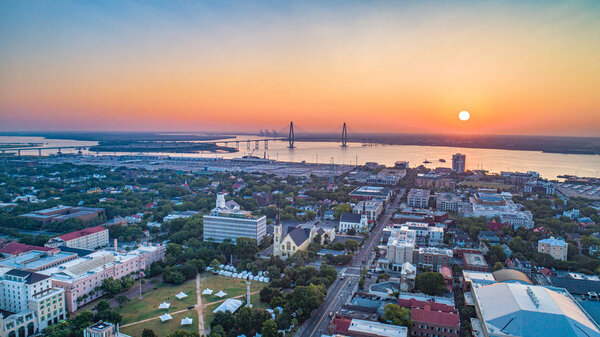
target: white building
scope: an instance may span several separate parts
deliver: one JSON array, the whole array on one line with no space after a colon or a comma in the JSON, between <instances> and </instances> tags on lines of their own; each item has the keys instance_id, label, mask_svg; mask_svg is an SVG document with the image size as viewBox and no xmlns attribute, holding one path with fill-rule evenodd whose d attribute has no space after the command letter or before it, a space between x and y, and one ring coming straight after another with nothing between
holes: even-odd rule
<instances>
[{"instance_id":1,"label":"white building","mask_svg":"<svg viewBox=\"0 0 600 337\"><path fill-rule=\"evenodd\" d=\"M355 233L367 232L369 228L368 220L367 215L363 214L349 213L344 213L341 214L339 223L338 228L338 232L343 233L347 233L351 229L353 229Z\"/></svg>"},{"instance_id":2,"label":"white building","mask_svg":"<svg viewBox=\"0 0 600 337\"><path fill-rule=\"evenodd\" d=\"M362 214L363 211L366 211L368 221L375 221L380 215L384 209L384 204L382 200L378 199L373 199L371 200L363 200L356 204L353 209L353 213L358 214Z\"/></svg>"},{"instance_id":3,"label":"white building","mask_svg":"<svg viewBox=\"0 0 600 337\"><path fill-rule=\"evenodd\" d=\"M413 265L413 255L415 248L417 232L409 229L405 225L400 228L395 228L389 229L391 232L387 244L387 254L386 256L387 268L396 271L401 270L402 266L405 262L409 262Z\"/></svg>"},{"instance_id":4,"label":"white building","mask_svg":"<svg viewBox=\"0 0 600 337\"><path fill-rule=\"evenodd\" d=\"M210 215L203 216L204 222L204 241L222 242L227 239L231 239L234 243L237 238L244 237L256 239L257 244L260 244L266 234L266 216L254 216L251 212L241 210L238 204L231 201L225 202L224 194L219 194L217 197L216 207L212 210Z\"/></svg>"},{"instance_id":5,"label":"white building","mask_svg":"<svg viewBox=\"0 0 600 337\"><path fill-rule=\"evenodd\" d=\"M482 286L477 286L472 289L472 296L478 318L474 321L481 327L480 336L491 337L502 336L543 337L562 337L566 336L581 337L600 337L600 330L589 316L575 301L568 292L555 288L551 289L541 286L510 282L501 282Z\"/></svg>"},{"instance_id":6,"label":"white building","mask_svg":"<svg viewBox=\"0 0 600 337\"><path fill-rule=\"evenodd\" d=\"M510 223L515 230L519 227L524 227L528 229L533 228L534 224L532 212L526 211L520 211L521 205L513 202L509 194L485 193L479 192L470 197L470 204L466 207L463 208L462 213L465 216L478 217L482 216L488 219L492 219L499 216L502 222Z\"/></svg>"},{"instance_id":7,"label":"white building","mask_svg":"<svg viewBox=\"0 0 600 337\"><path fill-rule=\"evenodd\" d=\"M96 226L65 234L51 239L44 245L47 247L55 248L63 246L71 248L94 250L98 248L107 246L109 242L109 233L108 229L102 226Z\"/></svg>"},{"instance_id":8,"label":"white building","mask_svg":"<svg viewBox=\"0 0 600 337\"><path fill-rule=\"evenodd\" d=\"M67 318L63 289L53 287L50 278L46 275L28 271L24 271L16 269L2 268L0 272L0 309L14 314L0 314L0 336L16 337L21 336L31 336L35 335L48 326Z\"/></svg>"},{"instance_id":9,"label":"white building","mask_svg":"<svg viewBox=\"0 0 600 337\"><path fill-rule=\"evenodd\" d=\"M412 188L408 194L407 201L408 206L416 208L427 208L429 203L430 194L430 190L422 189Z\"/></svg>"},{"instance_id":10,"label":"white building","mask_svg":"<svg viewBox=\"0 0 600 337\"><path fill-rule=\"evenodd\" d=\"M438 193L435 195L436 203L436 209L442 211L451 212L455 212L459 211L462 207L463 202L461 197L453 193Z\"/></svg>"},{"instance_id":11,"label":"white building","mask_svg":"<svg viewBox=\"0 0 600 337\"><path fill-rule=\"evenodd\" d=\"M552 237L538 241L538 252L541 253L547 254L551 256L555 259L565 261L567 260L568 244L563 240L553 237Z\"/></svg>"}]
</instances>

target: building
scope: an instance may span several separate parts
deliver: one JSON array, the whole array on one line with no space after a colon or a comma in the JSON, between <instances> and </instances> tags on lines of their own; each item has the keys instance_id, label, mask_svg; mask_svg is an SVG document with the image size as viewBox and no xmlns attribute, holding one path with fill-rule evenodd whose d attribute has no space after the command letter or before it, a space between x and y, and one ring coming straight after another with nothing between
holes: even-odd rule
<instances>
[{"instance_id":1,"label":"building","mask_svg":"<svg viewBox=\"0 0 600 337\"><path fill-rule=\"evenodd\" d=\"M414 290L417 271L417 268L409 262L405 262L401 268L400 291L406 292Z\"/></svg>"},{"instance_id":2,"label":"building","mask_svg":"<svg viewBox=\"0 0 600 337\"><path fill-rule=\"evenodd\" d=\"M477 251L473 251L469 252L462 253L463 265L463 269L473 271L480 271L484 272L489 270L489 267L482 253Z\"/></svg>"},{"instance_id":3,"label":"building","mask_svg":"<svg viewBox=\"0 0 600 337\"><path fill-rule=\"evenodd\" d=\"M427 209L418 209L409 207L401 209L392 219L393 223L398 224L402 224L408 222L422 222L427 223L432 226L440 224L444 226L449 225L454 221L448 218L448 213L443 211L435 211Z\"/></svg>"},{"instance_id":4,"label":"building","mask_svg":"<svg viewBox=\"0 0 600 337\"><path fill-rule=\"evenodd\" d=\"M338 231L342 233L348 233L348 231L352 229L356 233L367 232L369 228L368 217L365 213L360 214L343 212L341 214L339 223L338 227Z\"/></svg>"},{"instance_id":5,"label":"building","mask_svg":"<svg viewBox=\"0 0 600 337\"><path fill-rule=\"evenodd\" d=\"M518 282L501 282L475 287L471 291L477 317L474 326L479 328L480 335L487 337L495 336L513 336L532 337L536 336L553 337L571 336L576 337L600 337L600 329L568 292L563 289L525 284Z\"/></svg>"},{"instance_id":6,"label":"building","mask_svg":"<svg viewBox=\"0 0 600 337\"><path fill-rule=\"evenodd\" d=\"M389 168L385 168L376 174L368 176L366 180L367 184L384 185L393 185L391 186L397 185L402 178L406 175L406 170L404 169Z\"/></svg>"},{"instance_id":7,"label":"building","mask_svg":"<svg viewBox=\"0 0 600 337\"><path fill-rule=\"evenodd\" d=\"M129 337L129 336L119 332L119 325L117 324L115 325L109 322L99 321L88 327L84 331L83 337Z\"/></svg>"},{"instance_id":8,"label":"building","mask_svg":"<svg viewBox=\"0 0 600 337\"><path fill-rule=\"evenodd\" d=\"M565 261L567 260L568 244L564 240L555 238L554 236L549 238L538 241L538 252L541 253L547 254L558 260Z\"/></svg>"},{"instance_id":9,"label":"building","mask_svg":"<svg viewBox=\"0 0 600 337\"><path fill-rule=\"evenodd\" d=\"M94 250L98 248L108 246L109 242L109 233L108 229L102 226L97 226L88 228L65 234L51 239L44 245L47 247L55 248L63 246L71 248Z\"/></svg>"},{"instance_id":10,"label":"building","mask_svg":"<svg viewBox=\"0 0 600 337\"><path fill-rule=\"evenodd\" d=\"M165 246L158 245L156 246L143 246L139 249L129 252L107 251L98 251L40 272L50 277L53 286L64 289L65 303L67 309L70 313L83 305L101 296L103 292L96 289L102 285L103 280L108 278L119 279L129 275L134 275L149 266L148 262L152 263L158 259L164 258Z\"/></svg>"},{"instance_id":11,"label":"building","mask_svg":"<svg viewBox=\"0 0 600 337\"><path fill-rule=\"evenodd\" d=\"M466 155L459 153L457 153L452 156L452 171L456 172L457 173L464 173L466 169Z\"/></svg>"},{"instance_id":12,"label":"building","mask_svg":"<svg viewBox=\"0 0 600 337\"><path fill-rule=\"evenodd\" d=\"M440 173L434 172L427 173L419 173L415 180L415 186L422 188L432 188L437 189L448 188L452 190L456 188L456 180L448 177Z\"/></svg>"},{"instance_id":13,"label":"building","mask_svg":"<svg viewBox=\"0 0 600 337\"><path fill-rule=\"evenodd\" d=\"M463 202L461 197L453 193L437 193L435 196L436 204L435 208L440 211L453 212L457 212L461 210Z\"/></svg>"},{"instance_id":14,"label":"building","mask_svg":"<svg viewBox=\"0 0 600 337\"><path fill-rule=\"evenodd\" d=\"M276 223L273 228L273 256L278 256L284 259L286 259L298 251L305 251L317 235L321 235L321 243L330 242L335 239L335 228L331 227L318 227L314 225L305 226L301 225L283 227L279 218L279 212L277 209L277 216Z\"/></svg>"},{"instance_id":15,"label":"building","mask_svg":"<svg viewBox=\"0 0 600 337\"><path fill-rule=\"evenodd\" d=\"M409 207L422 208L427 208L429 203L430 191L425 189L412 188L408 194L407 203Z\"/></svg>"},{"instance_id":16,"label":"building","mask_svg":"<svg viewBox=\"0 0 600 337\"><path fill-rule=\"evenodd\" d=\"M63 263L73 260L77 258L77 254L65 252L56 251L31 251L18 255L9 257L0 261L0 266L5 267L14 268L22 270L39 271L55 267Z\"/></svg>"},{"instance_id":17,"label":"building","mask_svg":"<svg viewBox=\"0 0 600 337\"><path fill-rule=\"evenodd\" d=\"M0 336L16 337L21 336L31 336L39 334L46 327L67 318L67 314L65 310L64 290L52 286L50 278L46 275L28 271L1 267L0 272L0 312Z\"/></svg>"},{"instance_id":18,"label":"building","mask_svg":"<svg viewBox=\"0 0 600 337\"><path fill-rule=\"evenodd\" d=\"M54 248L38 246L29 245L16 242L11 242L0 248L0 254L8 257L15 256L32 251L49 252L47 253L54 252L58 252L59 250L58 248Z\"/></svg>"},{"instance_id":19,"label":"building","mask_svg":"<svg viewBox=\"0 0 600 337\"><path fill-rule=\"evenodd\" d=\"M76 207L60 205L52 208L36 211L21 215L19 216L21 217L38 221L43 224L46 224L52 222L63 222L69 219L73 219L74 218L79 219L87 223L105 216L105 210L102 208Z\"/></svg>"},{"instance_id":20,"label":"building","mask_svg":"<svg viewBox=\"0 0 600 337\"><path fill-rule=\"evenodd\" d=\"M411 319L414 324L412 331L412 336L426 336L449 337L459 337L460 323L458 314L453 310L449 312L441 310L434 310L435 306L430 302L425 302L422 308L414 306L411 309Z\"/></svg>"},{"instance_id":21,"label":"building","mask_svg":"<svg viewBox=\"0 0 600 337\"><path fill-rule=\"evenodd\" d=\"M178 219L184 219L189 218L195 215L201 214L201 212L197 211L191 211L187 210L189 211L177 211L169 214L162 219L164 223L172 221Z\"/></svg>"},{"instance_id":22,"label":"building","mask_svg":"<svg viewBox=\"0 0 600 337\"><path fill-rule=\"evenodd\" d=\"M378 199L373 199L371 200L365 200L361 201L355 205L353 209L353 213L358 214L362 214L364 210L366 213L368 221L374 221L380 216L384 209L384 205L382 200Z\"/></svg>"},{"instance_id":23,"label":"building","mask_svg":"<svg viewBox=\"0 0 600 337\"><path fill-rule=\"evenodd\" d=\"M538 179L527 182L524 186L524 193L544 194L551 195L555 193L555 188L553 183L547 180Z\"/></svg>"},{"instance_id":24,"label":"building","mask_svg":"<svg viewBox=\"0 0 600 337\"><path fill-rule=\"evenodd\" d=\"M256 240L257 244L261 243L266 234L266 216L255 216L251 212L241 210L237 203L225 202L225 194L220 193L217 197L216 207L212 210L210 215L204 215L204 241L224 242L227 238L236 243L237 238L242 237L252 238Z\"/></svg>"},{"instance_id":25,"label":"building","mask_svg":"<svg viewBox=\"0 0 600 337\"><path fill-rule=\"evenodd\" d=\"M539 179L540 176L538 172L533 171L523 172L508 172L502 171L501 176L505 184L523 185L531 181Z\"/></svg>"},{"instance_id":26,"label":"building","mask_svg":"<svg viewBox=\"0 0 600 337\"><path fill-rule=\"evenodd\" d=\"M510 223L513 227L515 229L522 227L529 229L534 227L533 214L528 211L521 211L521 204L515 204L510 197L510 194L505 193L501 194L485 192L476 192L470 199L470 206L463 208L462 212L464 216L480 217L483 216L490 220L499 216L501 222Z\"/></svg>"},{"instance_id":27,"label":"building","mask_svg":"<svg viewBox=\"0 0 600 337\"><path fill-rule=\"evenodd\" d=\"M413 265L413 255L415 248L417 232L413 230L409 230L408 227L402 226L404 227L389 229L390 235L387 244L387 254L385 259L380 259L378 262L381 267L392 270L397 271L401 270L402 266L405 262L409 262Z\"/></svg>"},{"instance_id":28,"label":"building","mask_svg":"<svg viewBox=\"0 0 600 337\"><path fill-rule=\"evenodd\" d=\"M390 189L384 187L374 186L364 186L356 188L348 195L356 200L364 200L379 199L384 201L384 204L388 202L391 197L392 193Z\"/></svg>"},{"instance_id":29,"label":"building","mask_svg":"<svg viewBox=\"0 0 600 337\"><path fill-rule=\"evenodd\" d=\"M418 261L417 265L419 269L430 269L428 270L439 272L442 266L448 267L452 264L453 254L451 249L440 248L430 247L422 247L418 249Z\"/></svg>"},{"instance_id":30,"label":"building","mask_svg":"<svg viewBox=\"0 0 600 337\"><path fill-rule=\"evenodd\" d=\"M415 231L416 239L416 246L422 247L431 246L438 246L443 244L444 229L442 227L438 227L430 226L426 223L414 222L407 222L400 226L394 224L391 228L403 228L407 230ZM389 227L388 229L384 229L384 231L389 231Z\"/></svg>"},{"instance_id":31,"label":"building","mask_svg":"<svg viewBox=\"0 0 600 337\"><path fill-rule=\"evenodd\" d=\"M350 318L334 317L329 327L329 332L332 334L339 334L344 336L357 337L406 337L408 334L408 327L393 325L372 321Z\"/></svg>"}]
</instances>

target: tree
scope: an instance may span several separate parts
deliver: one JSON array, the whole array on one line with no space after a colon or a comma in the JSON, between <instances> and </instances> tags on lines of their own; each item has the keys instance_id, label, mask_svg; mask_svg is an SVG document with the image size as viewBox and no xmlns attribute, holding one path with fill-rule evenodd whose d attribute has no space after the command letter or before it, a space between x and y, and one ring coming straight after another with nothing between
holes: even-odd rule
<instances>
[{"instance_id":1,"label":"tree","mask_svg":"<svg viewBox=\"0 0 600 337\"><path fill-rule=\"evenodd\" d=\"M334 207L333 209L334 213L334 217L339 220L341 213L351 213L352 211L352 207L350 204L344 203L343 204L339 204Z\"/></svg>"},{"instance_id":2,"label":"tree","mask_svg":"<svg viewBox=\"0 0 600 337\"><path fill-rule=\"evenodd\" d=\"M321 306L325 298L326 291L323 286L317 286L313 284L306 286L297 286L291 294L287 298L286 308L289 312L296 313L296 317L299 321L303 321L308 318L313 310Z\"/></svg>"},{"instance_id":3,"label":"tree","mask_svg":"<svg viewBox=\"0 0 600 337\"><path fill-rule=\"evenodd\" d=\"M501 262L496 262L493 267L493 271L495 271L500 270L504 268L504 264Z\"/></svg>"},{"instance_id":4,"label":"tree","mask_svg":"<svg viewBox=\"0 0 600 337\"><path fill-rule=\"evenodd\" d=\"M119 304L121 307L126 301L127 303L128 299L127 297L123 295L120 295L115 298L115 299Z\"/></svg>"},{"instance_id":5,"label":"tree","mask_svg":"<svg viewBox=\"0 0 600 337\"><path fill-rule=\"evenodd\" d=\"M222 326L220 325L216 325L211 328L211 333L210 331L209 337L225 337L227 336L226 332Z\"/></svg>"},{"instance_id":6,"label":"tree","mask_svg":"<svg viewBox=\"0 0 600 337\"><path fill-rule=\"evenodd\" d=\"M116 280L111 277L112 278L105 279L103 280L101 288L105 293L108 297L112 297L121 292L122 290L122 283L120 280Z\"/></svg>"},{"instance_id":7,"label":"tree","mask_svg":"<svg viewBox=\"0 0 600 337\"><path fill-rule=\"evenodd\" d=\"M345 247L350 251L354 252L359 249L359 245L357 241L353 239L349 239L345 241Z\"/></svg>"},{"instance_id":8,"label":"tree","mask_svg":"<svg viewBox=\"0 0 600 337\"><path fill-rule=\"evenodd\" d=\"M184 330L175 330L175 331L168 335L167 337L199 337L199 334L196 332L191 332Z\"/></svg>"},{"instance_id":9,"label":"tree","mask_svg":"<svg viewBox=\"0 0 600 337\"><path fill-rule=\"evenodd\" d=\"M266 303L270 303L273 298L276 297L281 297L282 295L278 288L268 287L266 287L262 288L259 293L260 301Z\"/></svg>"},{"instance_id":10,"label":"tree","mask_svg":"<svg viewBox=\"0 0 600 337\"><path fill-rule=\"evenodd\" d=\"M443 276L443 275L437 272L426 272L420 274L416 276L415 284L417 289L428 295L441 295L447 292L447 290Z\"/></svg>"},{"instance_id":11,"label":"tree","mask_svg":"<svg viewBox=\"0 0 600 337\"><path fill-rule=\"evenodd\" d=\"M243 237L241 237L236 239L236 253L239 258L243 260L246 259L254 259L259 250L256 239Z\"/></svg>"},{"instance_id":12,"label":"tree","mask_svg":"<svg viewBox=\"0 0 600 337\"><path fill-rule=\"evenodd\" d=\"M269 319L263 323L261 331L263 337L277 337L279 336L277 323L272 319Z\"/></svg>"},{"instance_id":13,"label":"tree","mask_svg":"<svg viewBox=\"0 0 600 337\"><path fill-rule=\"evenodd\" d=\"M500 262L504 262L506 259L506 255L501 245L493 245L489 250L487 254L487 256L490 260L493 263Z\"/></svg>"},{"instance_id":14,"label":"tree","mask_svg":"<svg viewBox=\"0 0 600 337\"><path fill-rule=\"evenodd\" d=\"M153 330L151 329L145 328L142 333L142 337L157 337L157 336Z\"/></svg>"},{"instance_id":15,"label":"tree","mask_svg":"<svg viewBox=\"0 0 600 337\"><path fill-rule=\"evenodd\" d=\"M386 322L394 325L405 326L410 329L412 327L413 323L410 318L411 312L409 309L401 307L395 304L386 304L384 308L383 319Z\"/></svg>"}]
</instances>

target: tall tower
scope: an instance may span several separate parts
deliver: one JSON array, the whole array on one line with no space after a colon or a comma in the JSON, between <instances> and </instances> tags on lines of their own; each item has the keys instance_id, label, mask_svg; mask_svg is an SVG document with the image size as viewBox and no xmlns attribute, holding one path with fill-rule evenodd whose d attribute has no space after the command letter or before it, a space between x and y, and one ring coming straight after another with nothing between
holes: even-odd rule
<instances>
[{"instance_id":1,"label":"tall tower","mask_svg":"<svg viewBox=\"0 0 600 337\"><path fill-rule=\"evenodd\" d=\"M344 122L342 132L342 147L346 147L347 145L347 140L348 136L347 135L347 131L346 122Z\"/></svg>"},{"instance_id":2,"label":"tall tower","mask_svg":"<svg viewBox=\"0 0 600 337\"><path fill-rule=\"evenodd\" d=\"M457 153L453 155L452 160L452 171L459 173L464 173L466 168L466 154Z\"/></svg>"},{"instance_id":3,"label":"tall tower","mask_svg":"<svg viewBox=\"0 0 600 337\"><path fill-rule=\"evenodd\" d=\"M288 139L289 144L288 148L290 148L291 149L295 147L294 144L295 138L293 125L293 121L291 121L290 124Z\"/></svg>"},{"instance_id":4,"label":"tall tower","mask_svg":"<svg viewBox=\"0 0 600 337\"><path fill-rule=\"evenodd\" d=\"M363 209L362 211L360 223L361 229L363 229L366 231L368 231L368 219L366 209L366 204L367 200L363 200Z\"/></svg>"},{"instance_id":5,"label":"tall tower","mask_svg":"<svg viewBox=\"0 0 600 337\"><path fill-rule=\"evenodd\" d=\"M246 307L252 307L251 300L251 291L250 293L251 286L250 288L251 283L249 279L249 277L246 281L247 289L247 300Z\"/></svg>"},{"instance_id":6,"label":"tall tower","mask_svg":"<svg viewBox=\"0 0 600 337\"><path fill-rule=\"evenodd\" d=\"M222 192L217 194L216 207L216 208L220 209L224 209L226 207L225 200L225 193Z\"/></svg>"},{"instance_id":7,"label":"tall tower","mask_svg":"<svg viewBox=\"0 0 600 337\"><path fill-rule=\"evenodd\" d=\"M280 248L282 236L282 228L280 220L280 216L278 204L277 203L276 214L276 222L274 228L274 236L273 251L273 255L276 256L280 256Z\"/></svg>"}]
</instances>

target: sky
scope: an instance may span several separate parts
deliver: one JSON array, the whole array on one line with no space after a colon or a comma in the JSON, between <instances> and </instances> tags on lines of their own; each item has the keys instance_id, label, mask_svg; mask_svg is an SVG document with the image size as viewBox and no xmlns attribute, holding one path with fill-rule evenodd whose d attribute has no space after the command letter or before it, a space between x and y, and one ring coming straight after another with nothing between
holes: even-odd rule
<instances>
[{"instance_id":1,"label":"sky","mask_svg":"<svg viewBox=\"0 0 600 337\"><path fill-rule=\"evenodd\" d=\"M149 131L257 131L262 128L281 130L291 121L305 131L338 132L345 121L353 132L439 133L446 134L510 134L600 136L600 1L344 1L332 1L20 1L0 1L0 131L58 130ZM458 112L468 110L472 119L459 121Z\"/></svg>"}]
</instances>

